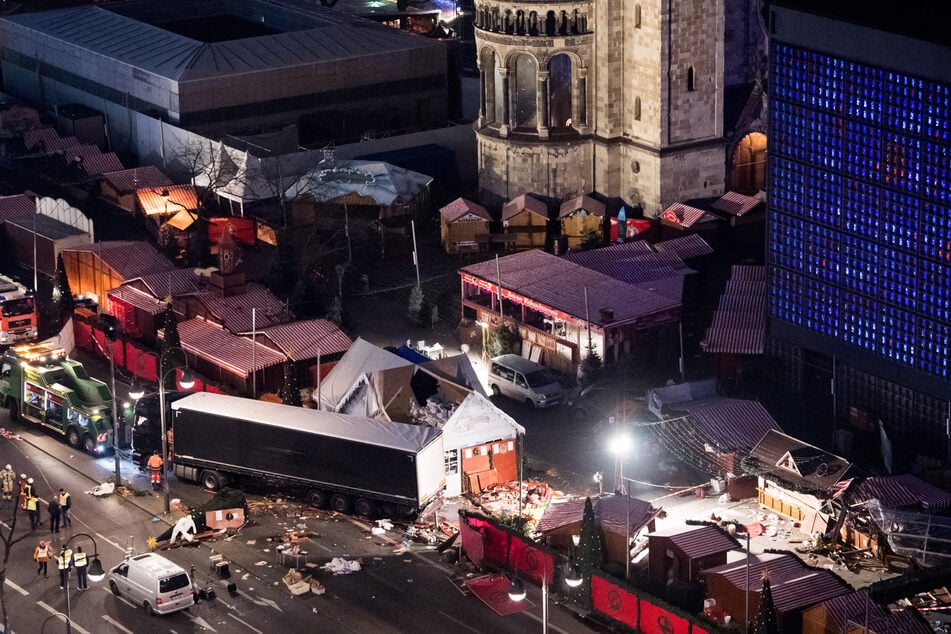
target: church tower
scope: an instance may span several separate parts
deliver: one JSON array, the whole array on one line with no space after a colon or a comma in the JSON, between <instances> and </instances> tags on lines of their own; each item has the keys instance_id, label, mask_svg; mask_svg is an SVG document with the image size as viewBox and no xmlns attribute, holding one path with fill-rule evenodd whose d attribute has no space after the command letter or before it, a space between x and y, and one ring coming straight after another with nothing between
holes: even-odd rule
<instances>
[{"instance_id":1,"label":"church tower","mask_svg":"<svg viewBox=\"0 0 951 634\"><path fill-rule=\"evenodd\" d=\"M721 195L728 186L730 165L744 134L723 128L742 119L725 116L729 80L749 87L736 110L744 116L747 129L766 128L759 123L760 98L751 98L757 68L765 53L765 38L758 15L759 0L475 0L475 34L480 82L480 111L477 126L480 198L486 205L497 205L526 192L561 200L594 191L642 207L646 216L655 216L674 201ZM743 107L747 100L755 101L755 108Z\"/></svg>"}]
</instances>

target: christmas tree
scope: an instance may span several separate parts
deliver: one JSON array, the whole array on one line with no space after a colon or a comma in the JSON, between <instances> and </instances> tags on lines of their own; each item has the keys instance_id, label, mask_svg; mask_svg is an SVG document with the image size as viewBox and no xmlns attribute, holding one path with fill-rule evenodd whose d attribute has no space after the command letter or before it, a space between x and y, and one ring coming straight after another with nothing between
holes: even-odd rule
<instances>
[{"instance_id":1,"label":"christmas tree","mask_svg":"<svg viewBox=\"0 0 951 634\"><path fill-rule=\"evenodd\" d=\"M590 608L591 594L591 582L592 572L601 568L604 560L603 551L600 534L595 522L593 506L590 498L586 498L581 525L579 545L576 552L575 562L583 581L579 587L570 592L576 601L580 601L585 607Z\"/></svg>"},{"instance_id":2,"label":"christmas tree","mask_svg":"<svg viewBox=\"0 0 951 634\"><path fill-rule=\"evenodd\" d=\"M763 582L759 607L755 623L754 634L779 634L779 629L777 615L773 601L770 582L767 571L763 571Z\"/></svg>"},{"instance_id":3,"label":"christmas tree","mask_svg":"<svg viewBox=\"0 0 951 634\"><path fill-rule=\"evenodd\" d=\"M290 358L285 365L284 380L281 395L283 404L295 406L299 407L302 406L301 395L301 390L297 375L295 362Z\"/></svg>"},{"instance_id":4,"label":"christmas tree","mask_svg":"<svg viewBox=\"0 0 951 634\"><path fill-rule=\"evenodd\" d=\"M162 374L158 380L165 380L165 389L172 390L177 389L176 372L168 370L172 368L184 367L186 363L184 351L181 347L181 343L177 325L177 316L173 309L171 299L168 297L164 318L164 336L161 348L159 369Z\"/></svg>"}]
</instances>

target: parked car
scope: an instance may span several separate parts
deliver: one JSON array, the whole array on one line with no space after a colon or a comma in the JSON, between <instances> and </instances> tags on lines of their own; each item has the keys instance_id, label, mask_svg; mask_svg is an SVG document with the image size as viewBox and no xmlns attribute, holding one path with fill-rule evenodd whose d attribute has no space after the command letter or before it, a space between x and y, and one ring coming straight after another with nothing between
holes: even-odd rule
<instances>
[{"instance_id":1,"label":"parked car","mask_svg":"<svg viewBox=\"0 0 951 634\"><path fill-rule=\"evenodd\" d=\"M179 565L156 553L147 553L126 558L111 570L109 585L114 596L125 596L137 605L143 606L149 615L169 613L185 609L194 603L192 582L187 572Z\"/></svg>"},{"instance_id":2,"label":"parked car","mask_svg":"<svg viewBox=\"0 0 951 634\"><path fill-rule=\"evenodd\" d=\"M561 385L548 369L541 365L515 354L506 354L492 358L489 371L489 385L493 395L503 395L525 404L529 407L545 408L555 406L561 402L563 394Z\"/></svg>"}]
</instances>

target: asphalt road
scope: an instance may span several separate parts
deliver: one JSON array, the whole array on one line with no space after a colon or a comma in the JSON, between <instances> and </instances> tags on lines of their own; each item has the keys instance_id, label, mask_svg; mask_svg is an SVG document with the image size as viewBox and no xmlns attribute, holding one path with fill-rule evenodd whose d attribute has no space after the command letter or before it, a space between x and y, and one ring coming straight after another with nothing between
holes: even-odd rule
<instances>
[{"instance_id":1,"label":"asphalt road","mask_svg":"<svg viewBox=\"0 0 951 634\"><path fill-rule=\"evenodd\" d=\"M371 535L370 527L353 518L317 511L293 503L273 505L232 538L162 552L187 569L194 565L199 586L211 583L219 596L215 601L198 603L186 611L161 617L149 617L142 608L108 592L108 577L80 593L73 582L69 590L72 630L78 634L106 632L242 632L307 631L368 632L458 631L463 632L534 632L540 628L541 602L539 589L530 587L528 611L501 618L475 597L462 593L450 579L460 571L443 563L432 547L415 543L404 552L401 533L393 530L382 536ZM51 538L55 549L69 540L71 548L81 544L87 552L97 551L106 571L121 561L128 547L145 553L148 537L160 535L171 524L162 514L162 496L98 497L86 492L113 475L115 462L111 455L97 458L76 452L53 436L23 423L10 424L7 413L1 412L0 427L15 432L20 438L0 438L0 465L8 463L34 478L38 495L45 500L62 485L73 493L73 526L51 535L47 524L31 534L25 512L17 513L15 535L25 538L13 546L7 570L6 597L13 632L64 632L67 625L54 614L66 612L66 599L52 561L48 578L38 577L31 553L40 538ZM280 580L290 564L278 561L271 540L291 528L300 528L315 534L308 548L312 571L328 589L325 595L291 595ZM553 632L595 632L567 611L551 603L550 628ZM172 479L171 497L193 506L211 499L210 492ZM363 569L355 574L334 576L318 567L333 557L361 560ZM146 476L123 458L122 477L133 489L148 490ZM217 551L230 561L231 579L223 580L211 572L209 556ZM12 522L9 504L0 508L0 519L9 527ZM225 585L235 582L238 593L230 596Z\"/></svg>"}]
</instances>

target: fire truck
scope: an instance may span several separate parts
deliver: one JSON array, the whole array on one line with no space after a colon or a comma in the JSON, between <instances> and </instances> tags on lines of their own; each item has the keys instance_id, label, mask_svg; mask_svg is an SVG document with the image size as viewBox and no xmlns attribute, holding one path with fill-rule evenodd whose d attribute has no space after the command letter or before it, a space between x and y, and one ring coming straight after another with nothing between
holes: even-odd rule
<instances>
[{"instance_id":1,"label":"fire truck","mask_svg":"<svg viewBox=\"0 0 951 634\"><path fill-rule=\"evenodd\" d=\"M37 336L37 316L35 300L31 291L23 285L4 275L0 274L0 349L18 342L34 340Z\"/></svg>"},{"instance_id":2,"label":"fire truck","mask_svg":"<svg viewBox=\"0 0 951 634\"><path fill-rule=\"evenodd\" d=\"M40 425L62 436L69 445L95 455L105 452L112 444L112 395L106 383L89 376L81 362L69 358L63 349L46 342L37 344L17 345L6 350L0 358L0 402L9 412L11 421L22 420Z\"/></svg>"}]
</instances>

